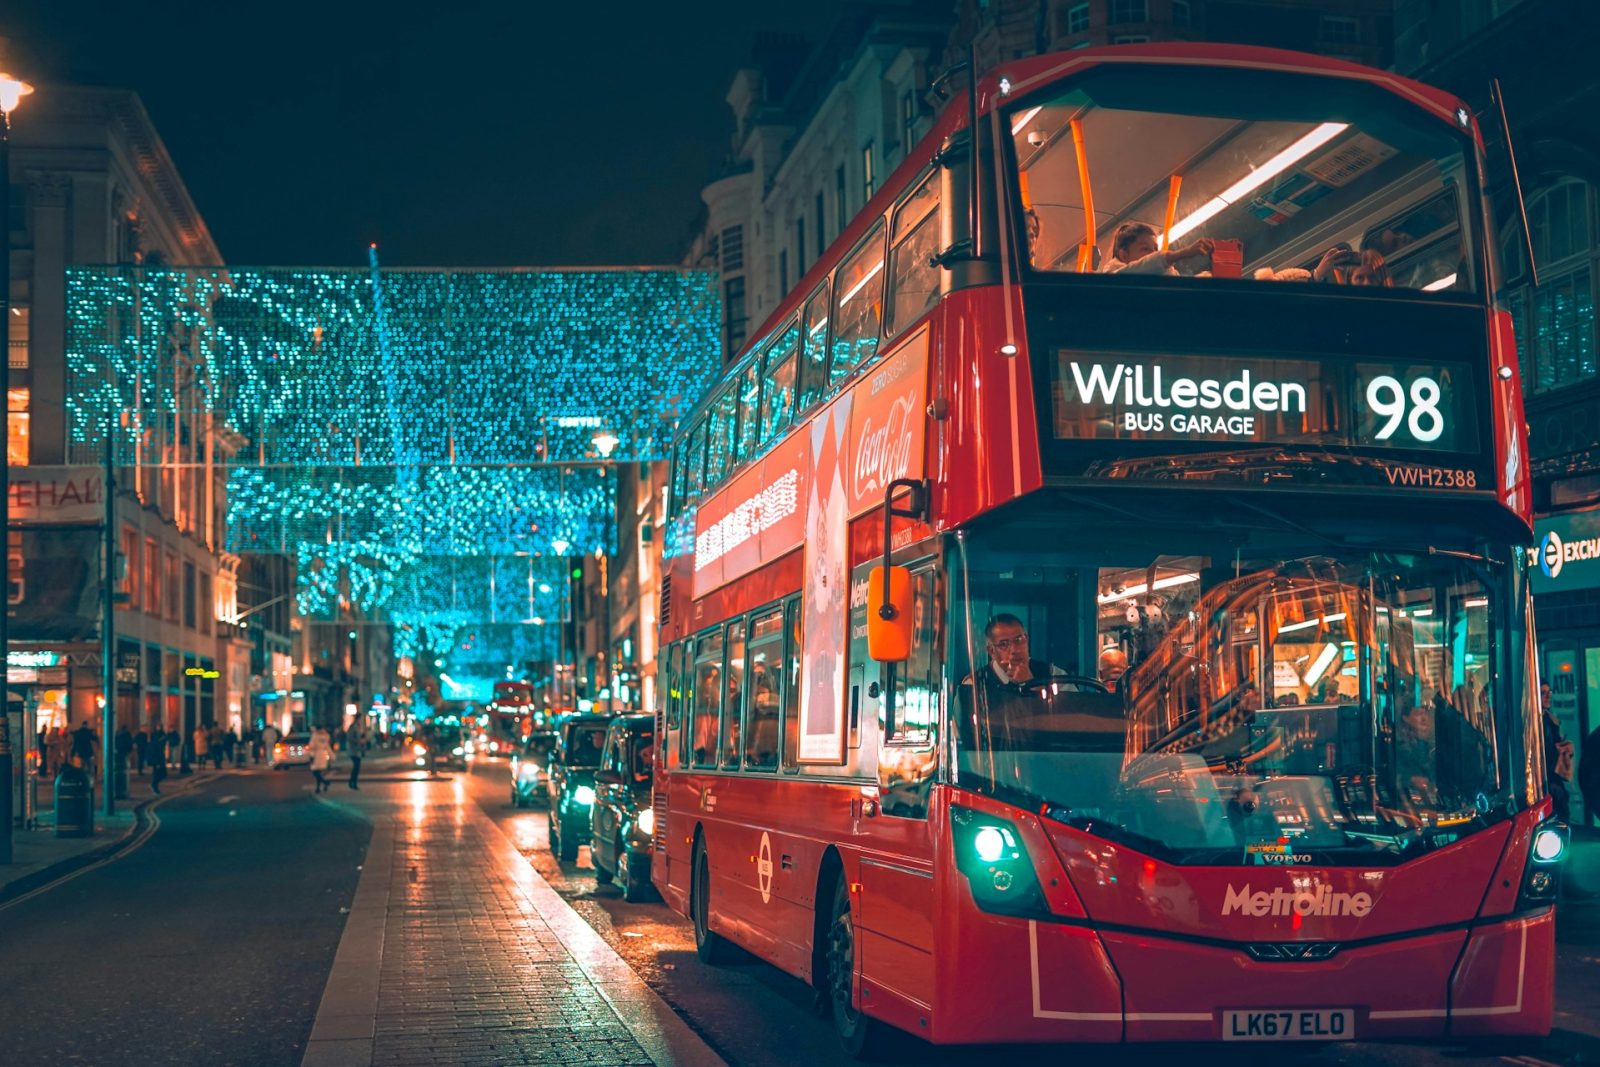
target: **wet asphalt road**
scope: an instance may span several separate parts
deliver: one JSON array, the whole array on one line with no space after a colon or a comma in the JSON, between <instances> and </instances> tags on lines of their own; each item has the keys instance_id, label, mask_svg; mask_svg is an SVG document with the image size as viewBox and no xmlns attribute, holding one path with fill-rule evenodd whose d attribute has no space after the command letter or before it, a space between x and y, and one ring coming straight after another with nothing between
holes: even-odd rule
<instances>
[{"instance_id":1,"label":"wet asphalt road","mask_svg":"<svg viewBox=\"0 0 1600 1067\"><path fill-rule=\"evenodd\" d=\"M74 1064L298 1065L329 973L371 830L365 820L313 798L305 771L231 773L167 800L154 810L161 824L141 847L36 897L0 907L0 1062L9 1067Z\"/></svg>"},{"instance_id":2,"label":"wet asphalt road","mask_svg":"<svg viewBox=\"0 0 1600 1067\"><path fill-rule=\"evenodd\" d=\"M575 863L562 863L549 852L544 809L516 810L510 803L508 764L484 759L471 767L470 795L498 822L537 870L715 1050L736 1067L845 1063L828 1022L813 1011L813 991L805 984L758 960L719 968L704 965L696 958L691 924L659 903L627 904L614 887L597 885L586 846ZM1230 1047L1131 1046L1077 1050L1093 1063L1111 1056L1117 1064L1170 1067L1175 1057L1189 1062L1241 1064L1261 1062L1340 1065L1399 1064L1600 1064L1600 987L1600 903L1568 909L1573 918L1559 935L1557 1032L1549 1041L1490 1049L1398 1044L1273 1046L1271 1051ZM1043 1064L1075 1059L1058 1048L1032 1050L1018 1047L943 1049L911 1041L902 1062L922 1064L986 1065L1025 1058Z\"/></svg>"}]
</instances>

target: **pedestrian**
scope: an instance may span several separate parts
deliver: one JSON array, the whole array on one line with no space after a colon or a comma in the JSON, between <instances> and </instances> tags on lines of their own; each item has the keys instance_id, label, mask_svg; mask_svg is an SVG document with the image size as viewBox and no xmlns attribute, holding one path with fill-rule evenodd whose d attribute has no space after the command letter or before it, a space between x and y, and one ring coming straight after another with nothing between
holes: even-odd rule
<instances>
[{"instance_id":1,"label":"pedestrian","mask_svg":"<svg viewBox=\"0 0 1600 1067\"><path fill-rule=\"evenodd\" d=\"M1552 690L1548 682L1540 685L1543 737L1547 777L1547 791L1552 798L1554 815L1564 822L1570 822L1570 799L1567 783L1573 778L1573 743L1562 736L1559 724L1552 712Z\"/></svg>"},{"instance_id":2,"label":"pedestrian","mask_svg":"<svg viewBox=\"0 0 1600 1067\"><path fill-rule=\"evenodd\" d=\"M315 793L326 792L329 783L324 773L330 768L333 761L333 754L331 738L327 730L319 726L312 734L308 747L310 758L310 768L316 781Z\"/></svg>"},{"instance_id":3,"label":"pedestrian","mask_svg":"<svg viewBox=\"0 0 1600 1067\"><path fill-rule=\"evenodd\" d=\"M182 739L176 728L176 723L173 728L166 733L166 759L169 765L176 763L181 766L182 760Z\"/></svg>"},{"instance_id":4,"label":"pedestrian","mask_svg":"<svg viewBox=\"0 0 1600 1067\"><path fill-rule=\"evenodd\" d=\"M82 767L93 776L96 745L95 732L85 720L76 730L72 731L70 745L70 756L74 763Z\"/></svg>"},{"instance_id":5,"label":"pedestrian","mask_svg":"<svg viewBox=\"0 0 1600 1067\"><path fill-rule=\"evenodd\" d=\"M1582 757L1578 761L1577 778L1586 813L1586 819L1600 822L1600 726L1597 726L1585 739Z\"/></svg>"},{"instance_id":6,"label":"pedestrian","mask_svg":"<svg viewBox=\"0 0 1600 1067\"><path fill-rule=\"evenodd\" d=\"M193 755L196 763L203 768L210 755L210 734L204 723L196 726L192 734Z\"/></svg>"},{"instance_id":7,"label":"pedestrian","mask_svg":"<svg viewBox=\"0 0 1600 1067\"><path fill-rule=\"evenodd\" d=\"M280 733L276 727L269 723L263 727L261 734L261 744L264 758L270 763L273 758L275 747L280 738Z\"/></svg>"},{"instance_id":8,"label":"pedestrian","mask_svg":"<svg viewBox=\"0 0 1600 1067\"><path fill-rule=\"evenodd\" d=\"M150 727L146 725L141 727L140 731L134 738L136 769L137 775L143 776L145 767L149 761L149 754L151 738Z\"/></svg>"},{"instance_id":9,"label":"pedestrian","mask_svg":"<svg viewBox=\"0 0 1600 1067\"><path fill-rule=\"evenodd\" d=\"M114 738L115 766L125 771L134 747L134 738L126 724L120 724Z\"/></svg>"},{"instance_id":10,"label":"pedestrian","mask_svg":"<svg viewBox=\"0 0 1600 1067\"><path fill-rule=\"evenodd\" d=\"M151 768L150 784L152 793L161 794L160 784L167 777L167 764L168 734L157 724L149 743L148 756Z\"/></svg>"},{"instance_id":11,"label":"pedestrian","mask_svg":"<svg viewBox=\"0 0 1600 1067\"><path fill-rule=\"evenodd\" d=\"M348 783L350 789L355 790L360 789L358 783L364 752L366 738L363 731L353 731L347 735L347 747L351 763L351 770Z\"/></svg>"},{"instance_id":12,"label":"pedestrian","mask_svg":"<svg viewBox=\"0 0 1600 1067\"><path fill-rule=\"evenodd\" d=\"M239 736L237 727L230 725L224 735L224 751L229 760L236 768L242 766L244 761L244 745Z\"/></svg>"}]
</instances>

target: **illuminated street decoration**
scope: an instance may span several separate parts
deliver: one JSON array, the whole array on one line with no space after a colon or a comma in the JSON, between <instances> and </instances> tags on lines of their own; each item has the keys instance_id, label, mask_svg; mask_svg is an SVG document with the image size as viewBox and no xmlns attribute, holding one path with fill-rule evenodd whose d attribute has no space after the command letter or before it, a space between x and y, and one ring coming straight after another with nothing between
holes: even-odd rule
<instances>
[{"instance_id":1,"label":"illuminated street decoration","mask_svg":"<svg viewBox=\"0 0 1600 1067\"><path fill-rule=\"evenodd\" d=\"M210 439L210 462L227 468L227 551L282 553L297 561L299 610L326 617L345 602L394 622L398 655L458 644L457 631L475 626L552 630L560 612L558 555L613 551L614 476L606 464L662 458L677 417L695 403L719 365L719 298L714 273L660 269L425 272L377 269L366 270L68 268L67 406L71 463L98 464L109 425L119 465L153 469L181 453L198 464ZM522 600L501 582L521 562Z\"/></svg>"}]
</instances>

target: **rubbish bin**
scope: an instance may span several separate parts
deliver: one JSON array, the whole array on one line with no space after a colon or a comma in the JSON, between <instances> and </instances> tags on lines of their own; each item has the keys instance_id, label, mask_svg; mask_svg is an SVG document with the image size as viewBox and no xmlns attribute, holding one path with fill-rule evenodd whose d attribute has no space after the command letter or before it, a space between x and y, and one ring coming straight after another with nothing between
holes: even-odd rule
<instances>
[{"instance_id":1,"label":"rubbish bin","mask_svg":"<svg viewBox=\"0 0 1600 1067\"><path fill-rule=\"evenodd\" d=\"M93 831L93 802L92 783L82 768L69 764L63 766L54 782L55 837L77 837L90 836Z\"/></svg>"}]
</instances>

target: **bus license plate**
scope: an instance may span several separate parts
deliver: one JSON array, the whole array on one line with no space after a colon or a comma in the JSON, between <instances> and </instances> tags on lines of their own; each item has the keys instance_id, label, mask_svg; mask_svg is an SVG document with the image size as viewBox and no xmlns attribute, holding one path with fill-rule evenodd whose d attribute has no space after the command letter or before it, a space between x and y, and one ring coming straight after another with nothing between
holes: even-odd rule
<instances>
[{"instance_id":1,"label":"bus license plate","mask_svg":"<svg viewBox=\"0 0 1600 1067\"><path fill-rule=\"evenodd\" d=\"M1354 1011L1350 1009L1320 1009L1316 1010L1242 1011L1225 1011L1223 1021L1223 1039L1241 1041L1301 1040L1343 1041L1354 1039Z\"/></svg>"}]
</instances>

